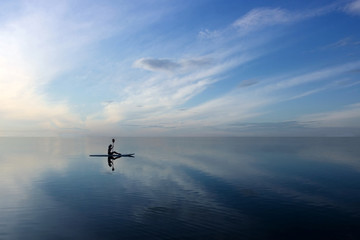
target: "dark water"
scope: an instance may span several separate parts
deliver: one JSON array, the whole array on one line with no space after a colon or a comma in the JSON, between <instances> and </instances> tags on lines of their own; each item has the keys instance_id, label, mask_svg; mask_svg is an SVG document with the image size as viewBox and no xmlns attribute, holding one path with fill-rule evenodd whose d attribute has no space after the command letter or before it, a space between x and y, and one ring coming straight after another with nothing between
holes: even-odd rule
<instances>
[{"instance_id":1,"label":"dark water","mask_svg":"<svg viewBox=\"0 0 360 240\"><path fill-rule=\"evenodd\" d=\"M88 154L105 154L111 138L75 139L41 138L0 138L0 239L360 239L360 138L118 138L115 144L116 150L125 153L135 152L135 158L121 158L114 161L114 171L109 167L107 158L89 158Z\"/></svg>"}]
</instances>

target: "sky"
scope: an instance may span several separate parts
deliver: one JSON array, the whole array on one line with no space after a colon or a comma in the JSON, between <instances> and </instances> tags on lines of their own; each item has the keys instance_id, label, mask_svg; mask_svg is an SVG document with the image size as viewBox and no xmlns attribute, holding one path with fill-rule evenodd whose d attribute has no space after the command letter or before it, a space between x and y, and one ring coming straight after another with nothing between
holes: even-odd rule
<instances>
[{"instance_id":1,"label":"sky","mask_svg":"<svg viewBox=\"0 0 360 240\"><path fill-rule=\"evenodd\" d=\"M277 0L272 1L218 0L123 0L21 1L0 1L0 136L235 136L360 136L360 0L307 0L299 1Z\"/></svg>"}]
</instances>

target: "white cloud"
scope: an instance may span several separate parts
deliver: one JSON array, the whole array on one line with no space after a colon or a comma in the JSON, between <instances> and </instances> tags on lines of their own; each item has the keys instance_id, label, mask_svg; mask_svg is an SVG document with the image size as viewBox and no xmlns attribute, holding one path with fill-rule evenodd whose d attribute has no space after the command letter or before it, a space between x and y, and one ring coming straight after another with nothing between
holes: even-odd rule
<instances>
[{"instance_id":1,"label":"white cloud","mask_svg":"<svg viewBox=\"0 0 360 240\"><path fill-rule=\"evenodd\" d=\"M214 127L235 122L244 121L264 113L263 108L272 104L308 96L327 89L327 85L305 90L292 96L290 91L298 86L321 81L360 67L360 62L355 62L324 69L305 74L268 81L238 79L237 89L216 97L210 97L204 102L195 106L182 106L187 102L202 93L215 83L226 78L230 70L237 68L265 54L265 48L270 36L243 39L239 32L247 33L272 26L291 24L298 21L324 14L335 9L334 5L306 11L291 11L279 8L255 8L224 29L215 31L205 29L198 34L202 38L223 38L217 41L201 41L169 53L156 51L164 46L152 48L143 53L134 48L137 52L121 62L122 68L131 70L113 70L110 74L102 69L98 75L105 75L96 85L89 75L83 81L90 81L93 85L88 87L106 94L111 91L111 102L97 106L100 112L89 114L82 118L75 111L72 103L64 98L56 101L46 92L46 87L60 75L72 70L81 68L83 60L88 60L94 45L110 36L121 33L126 28L126 33L135 32L153 21L152 17L158 14L157 19L161 19L162 10L156 11L136 10L139 4L130 4L118 9L120 13L104 6L90 6L79 12L72 12L72 2L57 3L50 8L46 2L25 5L14 14L8 13L0 27L0 89L7 89L0 96L1 105L0 110L2 121L8 120L7 126L3 125L1 131L11 126L16 127L32 122L29 126L48 130L89 128L109 131L120 126L157 126L161 128L193 128L197 126ZM179 41L164 37L161 41L176 45ZM127 15L127 10L134 10L136 14ZM131 63L133 67L148 70L144 71L131 68ZM126 75L131 71L136 77ZM118 14L115 21L111 21L113 16ZM117 84L118 89L111 87ZM105 101L99 97L99 102Z\"/></svg>"},{"instance_id":2,"label":"white cloud","mask_svg":"<svg viewBox=\"0 0 360 240\"><path fill-rule=\"evenodd\" d=\"M355 40L351 37L345 37L347 38L343 38L336 42L323 47L323 49L336 48L344 47L349 46L356 46L360 45L360 41L357 41Z\"/></svg>"},{"instance_id":3,"label":"white cloud","mask_svg":"<svg viewBox=\"0 0 360 240\"><path fill-rule=\"evenodd\" d=\"M233 26L241 30L248 31L255 30L263 27L280 24L288 23L293 21L292 15L287 11L283 9L277 8L258 8L252 10L245 15L234 22Z\"/></svg>"},{"instance_id":4,"label":"white cloud","mask_svg":"<svg viewBox=\"0 0 360 240\"><path fill-rule=\"evenodd\" d=\"M351 2L344 7L344 10L349 13L352 14L360 15L360 0L355 0Z\"/></svg>"},{"instance_id":5,"label":"white cloud","mask_svg":"<svg viewBox=\"0 0 360 240\"><path fill-rule=\"evenodd\" d=\"M201 39L213 39L218 37L222 34L221 33L220 31L211 31L208 29L204 29L199 32L198 37Z\"/></svg>"},{"instance_id":6,"label":"white cloud","mask_svg":"<svg viewBox=\"0 0 360 240\"><path fill-rule=\"evenodd\" d=\"M82 122L77 114L73 113L67 101L51 101L50 96L45 92L45 87L59 75L79 65L86 54L83 50L87 46L104 38L110 32L107 27L102 26L107 17L92 14L91 21L83 18L87 10L77 15L71 15L70 11L71 7L66 2L58 3L52 3L51 9L45 4L24 4L13 13L6 13L6 17L0 28L0 88L2 92L0 96L1 105L0 110L2 120L7 120L8 124L2 127L0 131L9 130L7 127L17 130L52 130L57 131L62 128L78 128L82 126ZM94 27L102 30L93 31Z\"/></svg>"},{"instance_id":7,"label":"white cloud","mask_svg":"<svg viewBox=\"0 0 360 240\"><path fill-rule=\"evenodd\" d=\"M300 85L317 81L320 81L326 79L351 71L360 67L360 61L356 61L336 66L334 66L322 69L316 71L301 75L293 77L290 77L284 80L274 82L273 84L269 84L260 91L264 92L271 92L283 89L291 88Z\"/></svg>"},{"instance_id":8,"label":"white cloud","mask_svg":"<svg viewBox=\"0 0 360 240\"><path fill-rule=\"evenodd\" d=\"M188 121L189 126L206 126L219 127L236 123L249 121L249 119L263 115L267 113L266 107L279 103L301 98L335 87L334 83L328 83L328 79L348 72L359 67L360 62L353 62L338 66L334 66L309 73L285 79L274 83L269 81L266 85L267 80L261 81L266 83L255 85L253 89L243 88L239 88L221 97L211 100L200 105L174 115L173 123L177 119L192 119L192 121ZM304 90L298 94L294 95L292 90L299 86L307 84L314 81L324 82L323 86L314 88L309 90ZM343 119L342 126L346 126L347 120L351 113L356 115L357 110L353 109L345 113L342 119L340 112L338 117L339 125ZM351 123L349 126L353 126Z\"/></svg>"},{"instance_id":9,"label":"white cloud","mask_svg":"<svg viewBox=\"0 0 360 240\"><path fill-rule=\"evenodd\" d=\"M141 58L134 62L133 66L137 68L142 68L151 71L158 72L156 71L173 73L178 72L186 72L192 70L198 70L196 69L207 67L212 64L212 59L206 58L184 59L178 61L169 59L144 58Z\"/></svg>"},{"instance_id":10,"label":"white cloud","mask_svg":"<svg viewBox=\"0 0 360 240\"><path fill-rule=\"evenodd\" d=\"M292 11L286 10L288 9L263 7L259 8L254 8L231 24L230 28L225 29L221 30L211 30L207 29L200 32L199 37L207 39L215 38L224 35L233 28L237 29L241 34L246 34L269 27L276 26L286 25L312 18L324 15L336 10L340 3L333 3L319 8L304 10Z\"/></svg>"},{"instance_id":11,"label":"white cloud","mask_svg":"<svg viewBox=\"0 0 360 240\"><path fill-rule=\"evenodd\" d=\"M299 121L306 123L308 125L315 127L353 127L360 128L360 103L356 103L346 106L345 108L335 111L326 112L307 115L300 118Z\"/></svg>"},{"instance_id":12,"label":"white cloud","mask_svg":"<svg viewBox=\"0 0 360 240\"><path fill-rule=\"evenodd\" d=\"M122 100L113 103L109 112L105 107L102 117L113 123L117 122L125 128L131 124L144 127L149 126L148 131L162 131L166 129L183 129L182 133L193 133L199 128L209 132L211 128L221 129L228 124L244 122L267 113L266 108L275 104L305 97L331 88L334 84L326 82L324 86L323 81L328 80L352 70L359 68L360 62L354 62L313 71L305 74L271 79L251 80L243 80L235 90L214 98L209 98L203 103L196 106L181 108L184 103L201 93L215 82L219 81L230 70L263 55L264 51L257 50L259 46L265 46L269 39L250 37L248 43L238 36L234 29L246 32L257 30L269 26L291 24L295 22L322 15L335 10L337 5L333 4L321 8L304 11L293 12L279 8L260 8L252 10L225 29L212 32L207 29L198 35L203 38L211 38L221 36L223 32L228 34L219 42L222 47L203 57L169 58L140 58L133 63L134 67L151 71L149 77L128 85L122 93ZM306 89L294 94L295 87L307 85ZM108 112L119 113L119 119L115 119ZM237 38L236 47L228 43ZM320 86L312 87L308 84L318 82ZM211 47L205 48L207 52L211 51ZM219 41L214 45L218 48Z\"/></svg>"},{"instance_id":13,"label":"white cloud","mask_svg":"<svg viewBox=\"0 0 360 240\"><path fill-rule=\"evenodd\" d=\"M120 94L122 100L113 102L104 106L103 112L99 115L87 119L88 126L95 124L100 124L95 118L100 118L108 124L116 124L124 126L138 126L146 128L149 126L162 130L171 128L192 127L196 127L196 125L204 125L206 116L211 116L217 122L219 121L218 117L214 115L212 111L218 111L221 109L196 109L192 108L188 110L179 111L180 107L189 100L202 92L212 84L220 80L222 75L231 69L242 65L254 59L258 55L249 56L244 52L242 56L233 57L233 52L229 51L226 55L221 50L221 54L214 53L210 55L202 57L186 58L177 60L161 59L140 59L133 64L137 67L148 68L155 72L150 77L138 82L133 83L129 82L127 87ZM203 117L199 118L198 110L202 112ZM146 129L142 132L152 131L152 129ZM174 71L173 66L179 68ZM214 125L210 121L207 125ZM171 71L171 75L167 74Z\"/></svg>"}]
</instances>

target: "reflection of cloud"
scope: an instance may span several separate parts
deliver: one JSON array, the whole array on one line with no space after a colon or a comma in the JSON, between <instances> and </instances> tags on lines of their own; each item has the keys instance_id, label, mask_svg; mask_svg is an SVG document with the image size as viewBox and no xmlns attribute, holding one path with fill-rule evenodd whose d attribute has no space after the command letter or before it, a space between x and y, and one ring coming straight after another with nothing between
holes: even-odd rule
<instances>
[{"instance_id":1,"label":"reflection of cloud","mask_svg":"<svg viewBox=\"0 0 360 240\"><path fill-rule=\"evenodd\" d=\"M24 138L4 138L0 140L0 150L1 154L0 159L0 174L1 178L0 185L0 191L5 196L0 203L0 208L4 209L9 208L13 208L21 206L31 193L33 189L33 185L37 180L41 179L42 175L50 171L57 172L62 172L67 166L67 162L58 154L62 151L60 141L56 139L40 138L36 139ZM72 153L71 148L67 149L67 150L70 155Z\"/></svg>"},{"instance_id":2,"label":"reflection of cloud","mask_svg":"<svg viewBox=\"0 0 360 240\"><path fill-rule=\"evenodd\" d=\"M55 227L58 223L60 231L73 222L83 232L96 224L93 219L100 221L104 219L119 220L119 216L124 216L129 225L143 223L147 223L159 217L163 220L168 217L181 222L196 224L200 223L211 224L227 221L237 224L242 220L252 225L251 218L259 216L258 206L262 206L268 214L272 212L275 205L279 209L293 210L297 212L302 209L319 211L347 213L356 211L355 206L346 205L354 201L344 198L343 189L338 190L327 183L333 174L344 174L343 170L329 172L324 172L333 162L327 158L327 154L335 156L337 164L344 165L341 160L353 162L358 154L357 143L352 140L343 142L343 139L275 138L153 138L117 139L116 144L124 149L137 148L135 159L122 158L115 161L115 171L112 176L103 174L110 171L105 159L76 158L71 160L61 154L66 150L67 154L81 155L88 151L95 152L103 150L104 143L110 142L111 138L89 138L84 153L82 144L77 140L37 140L43 143L37 145L33 139L22 142L14 140L8 145L0 144L1 152L5 149L14 156L27 156L31 150L46 158L40 158L38 163L35 159L36 167L26 165L35 175L19 177L21 183L29 184L5 195L21 197L20 202L1 202L2 206L24 207L32 213L31 219L42 223L41 228ZM17 223L24 223L27 219L14 216L13 211L7 211L11 223L10 235L19 230ZM69 164L72 168L65 172L51 166L53 157L58 162ZM12 166L21 166L22 162L11 160ZM326 162L314 166L310 163L318 160ZM99 174L98 168L103 163L104 172ZM48 171L41 171L42 166L48 167ZM7 166L2 164L0 172L5 168L5 173ZM23 149L18 148L18 144L25 145ZM230 225L233 230L239 226ZM57 156L63 156L58 161ZM69 235L74 236L70 230Z\"/></svg>"},{"instance_id":3,"label":"reflection of cloud","mask_svg":"<svg viewBox=\"0 0 360 240\"><path fill-rule=\"evenodd\" d=\"M225 206L230 207L223 202L224 196L218 196L223 189L231 190L231 196L244 196L249 191L257 194L249 196L261 201L281 197L286 199L287 204L291 203L295 205L300 203L308 206L329 207L347 211L352 209L327 193L340 194L330 186L315 172L306 170L312 168L312 162L322 161L321 168L331 167L333 163L343 166L350 166L360 170L357 159L356 140L351 138L344 144L339 144L343 140L338 138L216 138L205 138L161 139L146 139L147 144L142 144L145 155L137 155L137 160L141 159L144 161L138 162L124 161L116 163L117 169L124 175L136 182L140 182L148 186L163 186L162 191L172 191L171 196L178 196L189 201L198 201L205 202L214 208ZM151 195L155 202L166 202L163 197L157 198ZM157 146L161 146L162 151L157 151ZM162 185L162 180L166 180L166 186ZM180 196L185 191L187 196ZM278 160L284 161L280 166ZM298 163L301 168L297 169ZM136 213L141 215L142 211Z\"/></svg>"},{"instance_id":4,"label":"reflection of cloud","mask_svg":"<svg viewBox=\"0 0 360 240\"><path fill-rule=\"evenodd\" d=\"M299 153L302 158L309 159L319 162L339 165L340 166L347 166L359 172L360 172L360 163L358 157L359 151L356 147L359 142L358 138L334 138L336 139L328 138L328 139L324 138L315 145L309 145L307 149L302 149Z\"/></svg>"}]
</instances>

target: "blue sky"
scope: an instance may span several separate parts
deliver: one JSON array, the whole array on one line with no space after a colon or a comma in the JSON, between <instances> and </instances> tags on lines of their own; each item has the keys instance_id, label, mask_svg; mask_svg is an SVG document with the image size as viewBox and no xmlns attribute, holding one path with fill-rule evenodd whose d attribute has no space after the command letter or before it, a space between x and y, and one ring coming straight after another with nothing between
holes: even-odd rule
<instances>
[{"instance_id":1,"label":"blue sky","mask_svg":"<svg viewBox=\"0 0 360 240\"><path fill-rule=\"evenodd\" d=\"M135 136L360 136L360 1L243 1L191 0L173 1L160 0L142 1L4 1L0 2L0 136L47 136L70 135Z\"/></svg>"}]
</instances>

